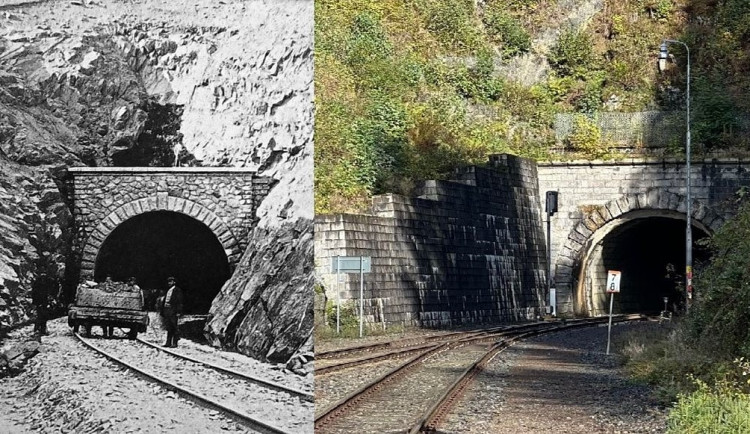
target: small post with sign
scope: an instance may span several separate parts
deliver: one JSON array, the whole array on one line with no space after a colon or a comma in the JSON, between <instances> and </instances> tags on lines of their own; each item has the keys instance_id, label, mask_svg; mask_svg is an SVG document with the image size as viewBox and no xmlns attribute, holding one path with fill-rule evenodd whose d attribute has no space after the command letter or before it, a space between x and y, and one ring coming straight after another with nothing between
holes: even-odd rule
<instances>
[{"instance_id":1,"label":"small post with sign","mask_svg":"<svg viewBox=\"0 0 750 434\"><path fill-rule=\"evenodd\" d=\"M337 263L336 266L336 290L337 294L336 309L336 331L337 335L340 334L340 275L340 270L341 266L340 261L341 256L336 256L335 259Z\"/></svg>"},{"instance_id":2,"label":"small post with sign","mask_svg":"<svg viewBox=\"0 0 750 434\"><path fill-rule=\"evenodd\" d=\"M610 295L609 321L608 328L608 336L606 354L609 355L610 353L610 346L611 334L612 320L613 304L614 294L620 292L621 271L608 270L607 287L607 291Z\"/></svg>"},{"instance_id":3,"label":"small post with sign","mask_svg":"<svg viewBox=\"0 0 750 434\"><path fill-rule=\"evenodd\" d=\"M335 256L331 264L332 272L336 272L337 276L337 293L338 291L339 272L352 273L360 273L360 325L359 336L362 337L363 333L363 304L364 282L364 273L371 273L371 257L351 256L353 257L341 256ZM337 296L337 333L339 333L340 299L340 292Z\"/></svg>"}]
</instances>

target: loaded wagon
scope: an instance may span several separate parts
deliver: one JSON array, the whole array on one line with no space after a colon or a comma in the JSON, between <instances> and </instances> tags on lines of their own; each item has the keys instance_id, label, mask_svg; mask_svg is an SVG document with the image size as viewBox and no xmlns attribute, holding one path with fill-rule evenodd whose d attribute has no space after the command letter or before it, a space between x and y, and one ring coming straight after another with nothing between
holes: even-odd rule
<instances>
[{"instance_id":1,"label":"loaded wagon","mask_svg":"<svg viewBox=\"0 0 750 434\"><path fill-rule=\"evenodd\" d=\"M70 307L68 313L68 324L78 333L80 326L84 328L88 336L91 332L91 327L100 325L103 329L115 327L129 329L128 338L136 339L138 332L145 332L149 323L149 317L144 305L143 295L140 289L122 283L108 282L98 284L93 282L86 282L78 286L76 294L75 304Z\"/></svg>"}]
</instances>

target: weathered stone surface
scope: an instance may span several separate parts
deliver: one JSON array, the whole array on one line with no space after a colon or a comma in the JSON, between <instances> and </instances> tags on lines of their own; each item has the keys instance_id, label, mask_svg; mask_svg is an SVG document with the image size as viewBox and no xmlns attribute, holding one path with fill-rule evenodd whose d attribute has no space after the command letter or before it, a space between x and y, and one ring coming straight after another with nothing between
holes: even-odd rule
<instances>
[{"instance_id":1,"label":"weathered stone surface","mask_svg":"<svg viewBox=\"0 0 750 434\"><path fill-rule=\"evenodd\" d=\"M65 270L65 255L68 250L68 234L66 230L72 218L58 193L55 201L51 197L57 190L47 170L30 168L10 162L0 156L0 301L0 332L10 326L30 320L32 313L29 291L32 283L41 271L40 254L50 259L44 267L56 278L58 283L62 281Z\"/></svg>"},{"instance_id":2,"label":"weathered stone surface","mask_svg":"<svg viewBox=\"0 0 750 434\"><path fill-rule=\"evenodd\" d=\"M348 215L322 216L316 219L316 266L329 298L335 300L338 287L343 303L359 303L360 279L357 273L349 274L340 285L331 271L332 256L371 256L373 273L366 274L364 280L364 314L368 322L442 327L463 324L528 319L539 315L544 304L543 290L546 285L545 248L536 183L536 165L532 161L506 155L491 157L490 168L470 167L456 174L454 181L428 181L419 188L418 197L410 198L397 195L385 195L375 198L374 215Z\"/></svg>"},{"instance_id":3,"label":"weathered stone surface","mask_svg":"<svg viewBox=\"0 0 750 434\"><path fill-rule=\"evenodd\" d=\"M633 211L646 215L684 214L686 208L685 199L686 168L683 160L636 160L601 162L579 161L560 163L546 163L538 165L539 191L555 190L560 193L559 211L552 219L552 243L553 270L559 270L553 277L558 289L558 300L571 298L578 274L568 272L559 276L560 265L565 264L571 259L581 261L588 242L608 219L607 213L616 219L628 218ZM714 230L718 227L714 223L733 215L736 204L735 194L740 188L750 186L750 174L746 168L748 163L735 160L716 160L694 161L690 173L693 204L692 212L697 224ZM594 213L582 213L581 208L599 209L603 221Z\"/></svg>"},{"instance_id":4,"label":"weathered stone surface","mask_svg":"<svg viewBox=\"0 0 750 434\"><path fill-rule=\"evenodd\" d=\"M206 328L207 337L213 344L237 349L246 354L268 361L285 362L296 353L312 352L313 300L313 225L311 220L300 219L278 227L256 227L249 236L249 245L234 274L224 286L212 305L210 313L212 317Z\"/></svg>"}]
</instances>

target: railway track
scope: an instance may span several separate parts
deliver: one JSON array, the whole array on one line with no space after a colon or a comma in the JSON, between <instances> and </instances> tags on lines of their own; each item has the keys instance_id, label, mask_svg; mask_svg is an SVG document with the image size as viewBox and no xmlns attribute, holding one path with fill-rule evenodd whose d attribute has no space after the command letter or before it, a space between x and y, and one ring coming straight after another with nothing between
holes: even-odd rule
<instances>
[{"instance_id":1,"label":"railway track","mask_svg":"<svg viewBox=\"0 0 750 434\"><path fill-rule=\"evenodd\" d=\"M498 337L505 333L520 332L551 324L550 322L534 322L532 323L450 333L425 337L418 340L414 338L369 344L318 353L316 353L316 367L315 372L316 376L333 373L359 365L369 365L380 361L404 357L430 348L438 343L456 342L467 340ZM570 320L570 325L587 320Z\"/></svg>"},{"instance_id":2,"label":"railway track","mask_svg":"<svg viewBox=\"0 0 750 434\"><path fill-rule=\"evenodd\" d=\"M451 340L426 346L407 359L404 357L374 361L364 369L342 369L338 375L366 378L356 390L350 391L334 403L330 404L335 398L327 397L319 400L318 391L332 390L318 382L332 375L319 379L316 372L316 402L319 408L326 406L315 417L315 433L372 432L434 432L474 376L496 355L514 342L534 335L567 329L601 324L606 322L606 317L566 322L538 323L515 327L508 327L482 335L476 334L463 337L454 336ZM620 316L616 321L626 321L642 318Z\"/></svg>"},{"instance_id":3,"label":"railway track","mask_svg":"<svg viewBox=\"0 0 750 434\"><path fill-rule=\"evenodd\" d=\"M307 433L312 429L313 408L312 397L310 393L180 354L141 340L111 339L106 340L85 338L76 333L77 338L89 349L138 374L201 405L214 409L239 422L254 432L276 434Z\"/></svg>"}]
</instances>

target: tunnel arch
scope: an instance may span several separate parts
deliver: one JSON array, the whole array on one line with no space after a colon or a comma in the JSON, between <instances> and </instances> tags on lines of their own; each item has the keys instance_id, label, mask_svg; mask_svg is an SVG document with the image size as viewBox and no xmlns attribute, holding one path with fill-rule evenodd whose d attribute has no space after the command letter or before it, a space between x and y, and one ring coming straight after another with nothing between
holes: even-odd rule
<instances>
[{"instance_id":1,"label":"tunnel arch","mask_svg":"<svg viewBox=\"0 0 750 434\"><path fill-rule=\"evenodd\" d=\"M232 232L222 219L206 207L194 201L165 194L158 194L154 196L131 201L112 210L97 226L87 239L82 252L81 269L81 278L93 280L96 276L96 266L102 247L117 229L119 227L130 220L145 215L154 215L154 213L171 213L192 220L209 232L216 241L225 256L231 273L233 265L236 264L241 254L240 244Z\"/></svg>"},{"instance_id":2,"label":"tunnel arch","mask_svg":"<svg viewBox=\"0 0 750 434\"><path fill-rule=\"evenodd\" d=\"M601 254L602 242L621 231L641 225L659 221L666 228L670 228L669 222L686 221L685 197L679 194L655 188L651 188L640 194L628 194L599 206L591 207L586 216L570 232L555 261L555 282L559 295L570 298L562 301L572 303L573 313L580 315L600 315L596 299L597 295L591 291L593 283L590 275L592 258ZM694 200L691 205L692 226L697 237L712 235L725 221L720 215L699 201ZM684 222L681 228L684 235ZM684 256L681 263L684 267ZM562 302L558 296L558 303Z\"/></svg>"},{"instance_id":3,"label":"tunnel arch","mask_svg":"<svg viewBox=\"0 0 750 434\"><path fill-rule=\"evenodd\" d=\"M184 313L207 314L214 298L231 275L229 261L223 247L212 231L204 224L189 216L172 211L157 210L139 214L124 221L114 229L101 245L94 265L94 280L101 282L110 277L117 282L125 282L131 277L135 277L145 296L149 309L155 309L153 305L160 291L166 290L167 277L173 276L184 293Z\"/></svg>"}]
</instances>

